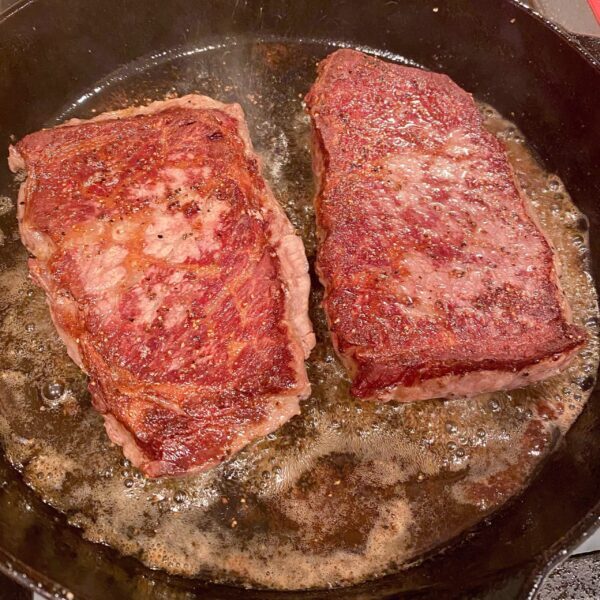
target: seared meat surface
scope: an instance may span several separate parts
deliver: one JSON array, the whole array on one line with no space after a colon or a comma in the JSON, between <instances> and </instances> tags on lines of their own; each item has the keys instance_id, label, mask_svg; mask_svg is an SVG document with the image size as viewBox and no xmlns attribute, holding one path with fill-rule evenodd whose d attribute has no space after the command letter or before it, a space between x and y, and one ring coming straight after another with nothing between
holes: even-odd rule
<instances>
[{"instance_id":1,"label":"seared meat surface","mask_svg":"<svg viewBox=\"0 0 600 600\"><path fill-rule=\"evenodd\" d=\"M27 172L18 201L21 238L32 255L30 269L33 279L45 290L53 320L74 361L89 374L93 405L104 415L108 436L123 447L125 455L149 476L184 474L204 470L236 452L254 438L267 434L299 412L299 401L311 392L303 362L315 342L307 312L309 285L308 269L303 246L261 175L240 107L195 95L101 115L89 121L77 121L29 135L11 149L10 168Z\"/></svg>"},{"instance_id":2,"label":"seared meat surface","mask_svg":"<svg viewBox=\"0 0 600 600\"><path fill-rule=\"evenodd\" d=\"M352 50L339 50L320 63L318 78L306 99L313 125L314 163L319 182L316 204L320 243L317 269L326 291L324 305L333 341L353 378L352 393L361 398L405 401L476 393L522 386L553 374L563 367L586 339L583 331L571 323L569 310L559 284L553 249L539 228L517 183L501 142L483 127L480 113L471 96L444 75L392 64Z\"/></svg>"}]
</instances>

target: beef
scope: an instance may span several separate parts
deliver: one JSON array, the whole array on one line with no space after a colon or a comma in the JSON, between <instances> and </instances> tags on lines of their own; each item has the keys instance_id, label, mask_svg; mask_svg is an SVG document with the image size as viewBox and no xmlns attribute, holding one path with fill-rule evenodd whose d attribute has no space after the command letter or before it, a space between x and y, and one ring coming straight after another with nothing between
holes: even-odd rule
<instances>
[{"instance_id":1,"label":"beef","mask_svg":"<svg viewBox=\"0 0 600 600\"><path fill-rule=\"evenodd\" d=\"M522 386L558 372L581 346L586 335L571 323L569 310L558 281L553 249L540 229L517 182L500 140L484 129L479 111L471 96L444 75L392 64L352 50L339 50L320 63L318 78L306 99L313 126L314 164L320 187L315 200L320 242L317 270L325 288L324 307L334 343L353 379L352 394L361 398L404 401L464 395Z\"/></svg>"},{"instance_id":2,"label":"beef","mask_svg":"<svg viewBox=\"0 0 600 600\"><path fill-rule=\"evenodd\" d=\"M191 96L103 114L89 121L73 120L62 126L28 135L10 150L10 167L28 173L19 193L19 220L22 240L33 256L28 263L33 280L45 290L53 320L73 360L89 374L93 404L104 416L107 433L133 463L149 476L178 475L202 471L230 456L252 440L274 430L299 412L299 403L310 391L304 363L315 341L308 315L309 275L303 245L261 175L240 106L222 104L205 96Z\"/></svg>"}]
</instances>

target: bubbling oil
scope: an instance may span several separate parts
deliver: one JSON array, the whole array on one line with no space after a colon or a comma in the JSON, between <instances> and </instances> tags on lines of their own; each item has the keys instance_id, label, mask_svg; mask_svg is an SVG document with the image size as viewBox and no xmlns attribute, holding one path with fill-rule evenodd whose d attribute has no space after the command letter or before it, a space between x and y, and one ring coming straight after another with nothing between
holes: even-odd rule
<instances>
[{"instance_id":1,"label":"bubbling oil","mask_svg":"<svg viewBox=\"0 0 600 600\"><path fill-rule=\"evenodd\" d=\"M302 414L207 473L183 479L146 479L106 437L101 417L91 408L85 377L70 360L51 323L43 294L28 279L25 251L16 234L13 205L2 199L0 259L0 409L0 436L8 459L45 501L67 515L89 540L106 543L152 567L173 573L248 586L295 589L348 585L391 572L444 544L485 517L518 493L578 416L593 388L598 364L598 305L588 265L587 221L572 202L559 177L545 172L530 152L520 132L488 106L481 107L487 127L505 142L513 167L562 263L561 281L573 311L574 321L589 331L588 344L562 374L524 389L445 401L431 400L406 405L363 403L350 397L348 379L332 349L320 305L322 290L314 277L310 311L319 343L307 362L313 393L302 405ZM278 43L237 43L230 48L177 53L136 65L108 79L59 116L89 116L107 109L195 91L244 105L255 145L263 155L265 174L305 242L309 259L314 258L315 242L308 122L300 100L314 78L316 61L333 49L325 43Z\"/></svg>"}]
</instances>

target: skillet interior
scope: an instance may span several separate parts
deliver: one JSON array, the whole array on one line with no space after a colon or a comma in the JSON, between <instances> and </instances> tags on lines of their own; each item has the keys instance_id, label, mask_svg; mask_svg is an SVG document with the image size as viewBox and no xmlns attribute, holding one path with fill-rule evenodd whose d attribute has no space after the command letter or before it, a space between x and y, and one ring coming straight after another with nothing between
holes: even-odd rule
<instances>
[{"instance_id":1,"label":"skillet interior","mask_svg":"<svg viewBox=\"0 0 600 600\"><path fill-rule=\"evenodd\" d=\"M124 14L116 3L88 3L84 10L75 3L35 2L19 11L3 24L2 70L2 135L13 133L18 137L47 121L65 102L109 72L141 55L157 52L182 43L197 43L232 33L254 32L294 37L343 38L355 44L365 44L401 53L428 67L447 72L461 84L514 119L551 168L562 176L577 203L591 219L592 253L598 252L593 228L598 227L598 208L593 204L600 185L594 166L598 164L598 151L593 141L600 127L592 102L600 87L598 72L566 43L520 9L496 2L447 2L435 13L436 3L406 1L357 6L353 3L288 5L281 3L247 4L173 2L166 6L148 1ZM599 477L593 439L598 430L598 400L593 398L565 443L528 492L491 525L474 534L468 544L396 577L356 589L355 593L377 597L393 590L486 585L497 577L517 590L539 553L544 553L596 505ZM50 513L33 498L26 500L33 511L19 500L28 496L10 470L6 469L7 481L0 537L7 551L77 592L103 597L102 583L116 585L123 595L144 594L163 585L173 585L183 593L193 584L151 573L132 561L113 558L115 554L84 543L76 532L48 519ZM530 63L526 53L544 44L553 62L537 56ZM84 32L78 23L96 22L94 31ZM96 571L93 588L85 587L92 571ZM8 190L10 178L2 171L2 186ZM65 555L74 557L65 570ZM240 594L219 590L219 596ZM349 596L348 590L333 595Z\"/></svg>"}]
</instances>

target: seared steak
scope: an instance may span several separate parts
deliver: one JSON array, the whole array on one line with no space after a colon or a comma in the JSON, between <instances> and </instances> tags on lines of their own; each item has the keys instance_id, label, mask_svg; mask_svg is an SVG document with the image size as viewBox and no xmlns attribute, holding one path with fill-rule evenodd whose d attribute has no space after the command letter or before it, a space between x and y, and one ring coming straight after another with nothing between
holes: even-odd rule
<instances>
[{"instance_id":1,"label":"seared steak","mask_svg":"<svg viewBox=\"0 0 600 600\"><path fill-rule=\"evenodd\" d=\"M313 125L315 167L320 185L316 199L320 244L318 271L326 290L324 305L334 343L353 378L352 393L358 397L405 401L476 393L520 386L552 375L565 365L585 339L583 331L571 323L569 310L558 282L553 250L537 224L516 181L502 144L484 128L473 98L444 75L392 64L352 50L339 50L320 63L318 79L306 99Z\"/></svg>"},{"instance_id":2,"label":"seared steak","mask_svg":"<svg viewBox=\"0 0 600 600\"><path fill-rule=\"evenodd\" d=\"M52 318L74 361L89 374L93 405L104 415L108 436L123 447L124 454L149 476L184 474L204 470L234 453L255 438L271 432L299 412L299 401L311 391L303 363L315 342L307 312L309 276L303 245L261 175L240 106L222 104L204 96L191 96L101 115L89 121L74 121L29 135L11 149L10 165L13 170L26 169L27 177L18 197L21 238L32 255L30 270L35 282L46 291Z\"/></svg>"}]
</instances>

